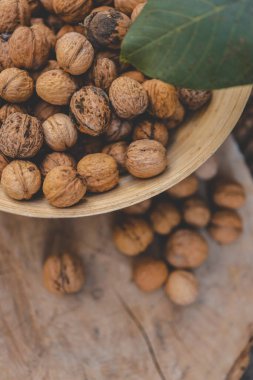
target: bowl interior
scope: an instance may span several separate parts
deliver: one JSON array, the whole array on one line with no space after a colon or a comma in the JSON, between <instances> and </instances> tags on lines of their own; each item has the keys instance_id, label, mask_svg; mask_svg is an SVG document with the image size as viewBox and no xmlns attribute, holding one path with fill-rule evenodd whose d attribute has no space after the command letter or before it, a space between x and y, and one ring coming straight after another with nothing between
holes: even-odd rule
<instances>
[{"instance_id":1,"label":"bowl interior","mask_svg":"<svg viewBox=\"0 0 253 380\"><path fill-rule=\"evenodd\" d=\"M5 195L2 189L0 189L0 210L7 212L26 216L46 218L70 218L95 215L114 211L137 203L154 196L164 191L182 180L192 173L208 159L219 147L230 133L238 120L245 106L251 91L251 86L245 86L222 90L215 91L211 102L208 107L196 114L188 120L179 129L175 137L175 141L168 150L169 165L166 171L158 177L146 180L139 180L132 177L128 176L122 178L118 187L111 191L97 195L90 195L78 205L65 209L58 209L50 206L45 199L37 199L30 201L20 202L12 200Z\"/></svg>"}]
</instances>

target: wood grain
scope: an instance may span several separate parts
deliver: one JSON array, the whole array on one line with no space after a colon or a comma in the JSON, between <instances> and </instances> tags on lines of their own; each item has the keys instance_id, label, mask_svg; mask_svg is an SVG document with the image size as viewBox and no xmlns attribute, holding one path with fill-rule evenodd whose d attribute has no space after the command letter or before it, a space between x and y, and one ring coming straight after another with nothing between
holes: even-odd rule
<instances>
[{"instance_id":1,"label":"wood grain","mask_svg":"<svg viewBox=\"0 0 253 380\"><path fill-rule=\"evenodd\" d=\"M1 380L149 380L239 380L234 369L249 342L252 335L253 311L253 262L252 258L253 234L253 182L235 146L231 141L223 147L219 155L224 171L231 174L244 183L247 193L247 204L241 211L245 224L244 236L235 244L227 247L221 247L209 240L210 252L208 262L196 272L202 286L199 301L191 307L183 308L173 306L165 296L162 290L146 296L138 291L131 281L130 261L116 251L110 240L110 224L112 216L108 215L73 220L41 220L0 213L0 366ZM69 249L81 255L86 266L86 285L83 291L76 296L58 297L47 293L41 285L41 267L44 256L57 249Z\"/></svg>"},{"instance_id":2,"label":"wood grain","mask_svg":"<svg viewBox=\"0 0 253 380\"><path fill-rule=\"evenodd\" d=\"M116 189L104 194L89 196L79 204L73 207L66 209L57 209L52 207L44 200L39 199L27 202L19 202L9 199L0 188L0 210L10 213L28 216L47 218L74 218L84 216L95 215L117 210L134 204L158 194L182 180L194 171L214 153L230 133L238 120L243 110L251 91L251 86L244 86L225 90L215 91L212 101L209 106L184 124L177 135L174 143L168 151L169 167L163 174L155 178L147 180L140 180L127 176L121 179L120 185Z\"/></svg>"}]
</instances>

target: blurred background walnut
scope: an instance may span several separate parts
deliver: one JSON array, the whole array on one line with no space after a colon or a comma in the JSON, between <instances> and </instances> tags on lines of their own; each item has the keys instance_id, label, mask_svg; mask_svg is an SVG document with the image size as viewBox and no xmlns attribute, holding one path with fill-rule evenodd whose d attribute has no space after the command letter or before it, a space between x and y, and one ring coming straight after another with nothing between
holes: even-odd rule
<instances>
[{"instance_id":1,"label":"blurred background walnut","mask_svg":"<svg viewBox=\"0 0 253 380\"><path fill-rule=\"evenodd\" d=\"M233 180L218 179L216 183L215 184L213 192L213 200L216 205L220 207L224 207L233 209L237 209L243 206L245 202L246 198L245 191L243 187L237 182Z\"/></svg>"},{"instance_id":2,"label":"blurred background walnut","mask_svg":"<svg viewBox=\"0 0 253 380\"><path fill-rule=\"evenodd\" d=\"M225 245L230 244L238 239L242 233L243 229L243 225L242 220L239 214L234 210L227 210L219 210L215 212L212 216L210 224L208 228L208 231L211 237L220 244Z\"/></svg>"},{"instance_id":3,"label":"blurred background walnut","mask_svg":"<svg viewBox=\"0 0 253 380\"><path fill-rule=\"evenodd\" d=\"M152 292L162 287L166 281L168 277L169 273L166 265L163 261L159 260L155 260L150 258L146 258L144 259L138 260L135 264L133 268L133 280L139 289L145 292Z\"/></svg>"},{"instance_id":4,"label":"blurred background walnut","mask_svg":"<svg viewBox=\"0 0 253 380\"><path fill-rule=\"evenodd\" d=\"M150 220L153 228L155 232L162 235L166 235L170 233L176 227L180 224L181 220L181 214L177 207L172 203L167 201L158 201L151 210L150 215Z\"/></svg>"},{"instance_id":5,"label":"blurred background walnut","mask_svg":"<svg viewBox=\"0 0 253 380\"><path fill-rule=\"evenodd\" d=\"M165 291L168 296L172 302L180 306L186 306L191 304L195 302L197 298L199 285L197 279L194 274L186 271L181 270L177 270L170 274L167 282L165 287Z\"/></svg>"},{"instance_id":6,"label":"blurred background walnut","mask_svg":"<svg viewBox=\"0 0 253 380\"><path fill-rule=\"evenodd\" d=\"M185 198L192 195L196 193L198 189L198 181L195 175L193 174L183 180L176 185L175 185L167 190L167 193L171 196L175 198Z\"/></svg>"},{"instance_id":7,"label":"blurred background walnut","mask_svg":"<svg viewBox=\"0 0 253 380\"><path fill-rule=\"evenodd\" d=\"M211 217L211 213L205 201L199 197L194 196L184 201L183 206L183 217L186 223L190 225L198 228L202 228L207 226L209 222Z\"/></svg>"}]
</instances>

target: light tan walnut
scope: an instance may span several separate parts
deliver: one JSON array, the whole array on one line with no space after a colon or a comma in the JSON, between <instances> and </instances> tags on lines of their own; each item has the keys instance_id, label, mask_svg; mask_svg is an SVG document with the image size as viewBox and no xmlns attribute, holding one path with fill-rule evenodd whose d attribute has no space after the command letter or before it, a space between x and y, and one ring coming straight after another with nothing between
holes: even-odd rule
<instances>
[{"instance_id":1,"label":"light tan walnut","mask_svg":"<svg viewBox=\"0 0 253 380\"><path fill-rule=\"evenodd\" d=\"M83 21L84 17L91 11L92 7L92 0L74 0L76 1L70 0L52 0L52 2L54 13L67 23L76 23L82 21Z\"/></svg>"},{"instance_id":2,"label":"light tan walnut","mask_svg":"<svg viewBox=\"0 0 253 380\"><path fill-rule=\"evenodd\" d=\"M246 196L245 191L242 185L239 183L233 180L227 180L223 179L225 180L220 180L215 184L212 196L214 203L220 207L222 207L232 209L237 209L243 206L246 200Z\"/></svg>"},{"instance_id":3,"label":"light tan walnut","mask_svg":"<svg viewBox=\"0 0 253 380\"><path fill-rule=\"evenodd\" d=\"M8 102L13 103L19 103L27 101L31 97L33 93L33 81L26 71L16 68L7 68L0 73L0 97L1 97Z\"/></svg>"},{"instance_id":4,"label":"light tan walnut","mask_svg":"<svg viewBox=\"0 0 253 380\"><path fill-rule=\"evenodd\" d=\"M169 273L166 264L162 261L149 258L144 259L140 260L134 265L133 272L133 280L139 289L145 292L152 292L162 287L166 281L168 277Z\"/></svg>"},{"instance_id":5,"label":"light tan walnut","mask_svg":"<svg viewBox=\"0 0 253 380\"><path fill-rule=\"evenodd\" d=\"M181 214L177 207L172 203L164 201L159 201L159 202L155 204L150 213L150 220L152 225L155 232L162 235L166 235L170 233L176 227L180 224L182 217L181 219Z\"/></svg>"},{"instance_id":6,"label":"light tan walnut","mask_svg":"<svg viewBox=\"0 0 253 380\"><path fill-rule=\"evenodd\" d=\"M150 119L144 119L137 123L134 129L133 136L133 140L137 140L146 139L155 140L159 142L164 146L167 146L169 139L169 134L168 129L165 124L160 121Z\"/></svg>"},{"instance_id":7,"label":"light tan walnut","mask_svg":"<svg viewBox=\"0 0 253 380\"><path fill-rule=\"evenodd\" d=\"M0 34L5 33L10 33L14 31L18 25L29 25L30 21L31 13L29 5L27 0L1 0L0 5Z\"/></svg>"},{"instance_id":8,"label":"light tan walnut","mask_svg":"<svg viewBox=\"0 0 253 380\"><path fill-rule=\"evenodd\" d=\"M76 164L76 163L73 157L68 154L59 152L52 152L54 153L47 154L43 160L40 166L41 172L43 176L45 176L53 169L58 166L67 166L75 168Z\"/></svg>"},{"instance_id":9,"label":"light tan walnut","mask_svg":"<svg viewBox=\"0 0 253 380\"><path fill-rule=\"evenodd\" d=\"M141 3L143 3L143 0L115 0L114 3L115 8L122 12L126 14L131 15L131 14L136 6Z\"/></svg>"},{"instance_id":10,"label":"light tan walnut","mask_svg":"<svg viewBox=\"0 0 253 380\"><path fill-rule=\"evenodd\" d=\"M211 237L221 245L225 245L230 244L237 240L241 235L243 231L243 223L241 218L239 214L234 210L217 210L212 216L210 224L208 228L208 231Z\"/></svg>"},{"instance_id":11,"label":"light tan walnut","mask_svg":"<svg viewBox=\"0 0 253 380\"><path fill-rule=\"evenodd\" d=\"M211 213L205 201L199 197L194 196L188 199L184 202L183 207L183 217L186 223L193 226L197 228L203 228L207 226L209 222L211 217Z\"/></svg>"},{"instance_id":12,"label":"light tan walnut","mask_svg":"<svg viewBox=\"0 0 253 380\"><path fill-rule=\"evenodd\" d=\"M56 36L57 40L64 36L67 33L74 32L79 33L83 35L84 33L84 27L81 25L74 25L66 24L61 27L61 28L58 32Z\"/></svg>"},{"instance_id":13,"label":"light tan walnut","mask_svg":"<svg viewBox=\"0 0 253 380\"><path fill-rule=\"evenodd\" d=\"M185 271L179 270L175 270L169 277L165 287L165 292L173 303L180 306L187 306L195 302L197 299L199 291L199 284L196 276L192 273Z\"/></svg>"},{"instance_id":14,"label":"light tan walnut","mask_svg":"<svg viewBox=\"0 0 253 380\"><path fill-rule=\"evenodd\" d=\"M175 198L185 198L190 196L196 193L198 189L199 183L197 177L194 175L190 175L190 176L186 178L180 182L176 185L167 190L167 193L171 196Z\"/></svg>"},{"instance_id":15,"label":"light tan walnut","mask_svg":"<svg viewBox=\"0 0 253 380\"><path fill-rule=\"evenodd\" d=\"M143 10L147 2L143 2L138 4L137 4L135 8L134 8L132 12L131 17L132 22L134 22L139 16Z\"/></svg>"},{"instance_id":16,"label":"light tan walnut","mask_svg":"<svg viewBox=\"0 0 253 380\"><path fill-rule=\"evenodd\" d=\"M145 81L145 76L141 72L136 70L131 70L133 71L127 71L122 74L121 75L121 76L126 77L128 77L135 80L141 84Z\"/></svg>"}]
</instances>

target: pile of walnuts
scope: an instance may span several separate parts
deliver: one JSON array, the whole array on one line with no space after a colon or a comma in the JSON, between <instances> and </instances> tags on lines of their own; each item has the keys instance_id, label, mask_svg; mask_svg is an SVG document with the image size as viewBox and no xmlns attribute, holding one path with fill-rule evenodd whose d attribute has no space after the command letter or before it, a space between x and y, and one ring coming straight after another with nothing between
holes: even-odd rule
<instances>
[{"instance_id":1,"label":"pile of walnuts","mask_svg":"<svg viewBox=\"0 0 253 380\"><path fill-rule=\"evenodd\" d=\"M176 128L183 120L187 111L196 111L211 99L211 92L180 89L155 79L149 79L129 65L120 61L120 47L126 33L145 5L144 0L73 0L0 0L0 163L1 185L8 196L16 200L28 200L40 192L41 187L48 202L55 207L69 207L79 202L87 192L98 193L105 192L118 185L121 173L128 173L138 178L149 178L161 174L168 166L166 150L171 135L170 130Z\"/></svg>"},{"instance_id":2,"label":"pile of walnuts","mask_svg":"<svg viewBox=\"0 0 253 380\"><path fill-rule=\"evenodd\" d=\"M217 174L217 162L213 158L201 167L198 171L164 193L157 197L127 208L123 210L123 214L118 214L113 231L113 240L118 250L125 255L134 257L132 279L139 289L145 292L151 292L163 287L170 300L180 306L188 305L196 301L199 287L197 278L193 271L204 263L208 256L208 244L202 232L206 230L210 237L221 245L231 244L239 238L243 230L243 222L237 210L245 203L245 191L241 184L231 179L221 179Z\"/></svg>"}]
</instances>

